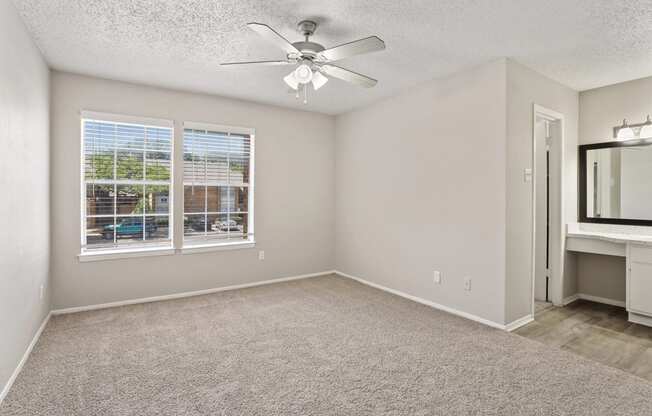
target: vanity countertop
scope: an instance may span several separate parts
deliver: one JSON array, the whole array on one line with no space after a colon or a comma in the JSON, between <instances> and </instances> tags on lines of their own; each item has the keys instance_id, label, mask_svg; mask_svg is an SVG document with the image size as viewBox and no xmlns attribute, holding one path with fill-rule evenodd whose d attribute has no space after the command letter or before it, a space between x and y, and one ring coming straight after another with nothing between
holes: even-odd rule
<instances>
[{"instance_id":1,"label":"vanity countertop","mask_svg":"<svg viewBox=\"0 0 652 416\"><path fill-rule=\"evenodd\" d=\"M652 245L652 235L646 234L633 233L627 229L617 230L607 229L603 230L595 229L586 229L582 226L586 224L570 223L567 226L567 237L577 238L596 239L616 243L628 243L628 242L645 245Z\"/></svg>"}]
</instances>

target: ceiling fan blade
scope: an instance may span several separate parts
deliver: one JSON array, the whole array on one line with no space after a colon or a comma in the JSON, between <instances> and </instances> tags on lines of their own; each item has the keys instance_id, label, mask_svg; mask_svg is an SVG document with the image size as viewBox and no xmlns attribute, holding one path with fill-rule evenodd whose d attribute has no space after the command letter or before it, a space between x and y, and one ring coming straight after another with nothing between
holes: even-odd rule
<instances>
[{"instance_id":1,"label":"ceiling fan blade","mask_svg":"<svg viewBox=\"0 0 652 416\"><path fill-rule=\"evenodd\" d=\"M221 66L227 66L246 65L269 66L274 66L292 64L294 63L292 61L282 60L275 60L271 61L260 61L240 62L236 62L220 63Z\"/></svg>"},{"instance_id":2,"label":"ceiling fan blade","mask_svg":"<svg viewBox=\"0 0 652 416\"><path fill-rule=\"evenodd\" d=\"M267 40L283 50L288 54L300 55L300 51L296 48L286 39L281 35L269 26L265 24L252 22L247 24L248 27Z\"/></svg>"},{"instance_id":3,"label":"ceiling fan blade","mask_svg":"<svg viewBox=\"0 0 652 416\"><path fill-rule=\"evenodd\" d=\"M338 66L326 64L321 66L321 70L328 75L354 84L369 88L375 86L378 81L374 79Z\"/></svg>"},{"instance_id":4,"label":"ceiling fan blade","mask_svg":"<svg viewBox=\"0 0 652 416\"><path fill-rule=\"evenodd\" d=\"M385 42L376 36L371 36L366 38L354 41L330 48L320 52L321 56L330 61L337 61L349 57L362 54L381 50L385 49Z\"/></svg>"}]
</instances>

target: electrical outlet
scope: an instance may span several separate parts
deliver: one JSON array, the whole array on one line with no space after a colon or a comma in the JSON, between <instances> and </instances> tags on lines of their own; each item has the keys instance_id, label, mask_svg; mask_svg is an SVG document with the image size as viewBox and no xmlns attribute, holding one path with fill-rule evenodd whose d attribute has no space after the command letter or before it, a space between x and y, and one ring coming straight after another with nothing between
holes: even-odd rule
<instances>
[{"instance_id":1,"label":"electrical outlet","mask_svg":"<svg viewBox=\"0 0 652 416\"><path fill-rule=\"evenodd\" d=\"M39 298L41 301L44 297L44 285L40 285Z\"/></svg>"},{"instance_id":2,"label":"electrical outlet","mask_svg":"<svg viewBox=\"0 0 652 416\"><path fill-rule=\"evenodd\" d=\"M433 274L433 282L436 284L441 284L441 278L442 280L441 272L437 271L434 271Z\"/></svg>"},{"instance_id":3,"label":"electrical outlet","mask_svg":"<svg viewBox=\"0 0 652 416\"><path fill-rule=\"evenodd\" d=\"M258 255L258 259L262 261L263 260L265 259L265 252L261 250L262 251L259 251Z\"/></svg>"},{"instance_id":4,"label":"electrical outlet","mask_svg":"<svg viewBox=\"0 0 652 416\"><path fill-rule=\"evenodd\" d=\"M467 291L471 291L472 283L472 281L470 277L466 277L465 279L464 277L464 290Z\"/></svg>"}]
</instances>

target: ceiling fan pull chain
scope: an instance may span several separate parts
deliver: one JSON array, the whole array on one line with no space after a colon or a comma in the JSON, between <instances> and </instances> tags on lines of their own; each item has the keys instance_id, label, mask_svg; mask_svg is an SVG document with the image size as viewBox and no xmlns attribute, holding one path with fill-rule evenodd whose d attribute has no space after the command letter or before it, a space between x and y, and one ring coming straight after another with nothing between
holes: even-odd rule
<instances>
[{"instance_id":1,"label":"ceiling fan pull chain","mask_svg":"<svg viewBox=\"0 0 652 416\"><path fill-rule=\"evenodd\" d=\"M307 84L305 84L303 85L304 95L304 99L303 103L306 104L307 104L308 100L307 102L307 90L308 92Z\"/></svg>"}]
</instances>

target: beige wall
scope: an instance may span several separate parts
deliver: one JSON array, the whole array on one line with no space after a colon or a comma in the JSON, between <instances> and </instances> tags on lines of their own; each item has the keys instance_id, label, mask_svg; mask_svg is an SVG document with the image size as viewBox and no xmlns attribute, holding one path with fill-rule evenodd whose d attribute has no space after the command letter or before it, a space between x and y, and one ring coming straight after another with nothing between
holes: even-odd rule
<instances>
[{"instance_id":1,"label":"beige wall","mask_svg":"<svg viewBox=\"0 0 652 416\"><path fill-rule=\"evenodd\" d=\"M0 105L0 193L1 197L0 210L0 316L0 401L3 389L50 308L49 259L49 228L50 220L49 197L49 71L38 50L30 38L16 10L9 0L0 0ZM43 299L39 299L41 285L45 290Z\"/></svg>"},{"instance_id":2,"label":"beige wall","mask_svg":"<svg viewBox=\"0 0 652 416\"><path fill-rule=\"evenodd\" d=\"M626 282L626 262L625 257L608 256L595 254L582 253L577 255L578 261L578 293L594 296L617 301L625 302Z\"/></svg>"},{"instance_id":3,"label":"beige wall","mask_svg":"<svg viewBox=\"0 0 652 416\"><path fill-rule=\"evenodd\" d=\"M652 77L641 79L581 92L580 96L579 139L580 144L588 144L613 140L613 127L622 124L622 119L626 118L633 123L639 123L645 120L648 114L652 115ZM616 300L624 300L623 281L625 271L623 259L616 257L579 254L578 273L580 277L580 293Z\"/></svg>"},{"instance_id":4,"label":"beige wall","mask_svg":"<svg viewBox=\"0 0 652 416\"><path fill-rule=\"evenodd\" d=\"M332 270L334 262L333 234L334 226L334 119L329 116L204 95L186 93L63 73L54 72L52 79L52 184L53 240L52 273L55 287L53 305L55 309L87 305L247 283L276 278ZM255 183L256 248L209 253L137 258L85 263L80 263L77 258L80 251L80 176L79 172L80 114L81 109L175 120L178 138L182 121L192 121L251 127L256 128ZM181 169L175 170L175 196L181 201ZM176 142L176 160L180 161L181 142ZM265 250L265 261L258 261L258 250ZM180 204L175 204L175 216L181 218ZM178 236L182 229L177 223L175 232Z\"/></svg>"},{"instance_id":5,"label":"beige wall","mask_svg":"<svg viewBox=\"0 0 652 416\"><path fill-rule=\"evenodd\" d=\"M564 168L562 221L576 221L576 189L578 110L578 93L510 60L501 60L445 79L438 80L368 108L338 117L336 133L336 264L338 270L502 324L530 315L532 306L532 184L523 180L524 169L532 167L532 122L535 103L563 114L565 118ZM563 257L564 287L558 292L564 296L576 293L576 258L570 254ZM441 285L432 284L432 270L443 270L444 278ZM469 293L462 290L463 278L473 277L473 290Z\"/></svg>"},{"instance_id":6,"label":"beige wall","mask_svg":"<svg viewBox=\"0 0 652 416\"><path fill-rule=\"evenodd\" d=\"M504 320L505 232L505 169L506 165L505 120L505 61L501 60L446 78L432 81L363 109L336 118L336 267L340 271L502 324ZM433 270L442 271L443 279L440 285L433 284ZM472 278L472 291L463 291L463 281L467 276Z\"/></svg>"},{"instance_id":7,"label":"beige wall","mask_svg":"<svg viewBox=\"0 0 652 416\"><path fill-rule=\"evenodd\" d=\"M578 93L511 60L507 60L507 202L506 216L507 241L505 313L507 323L531 314L532 286L532 184L524 181L524 170L532 167L533 104L537 104L564 115L564 132L565 146L564 167L565 171L563 180L564 194L562 223L573 222L577 220L577 165ZM566 253L563 266L564 270L563 297L576 293L575 259L573 255Z\"/></svg>"},{"instance_id":8,"label":"beige wall","mask_svg":"<svg viewBox=\"0 0 652 416\"><path fill-rule=\"evenodd\" d=\"M579 144L585 144L609 141L613 139L613 127L621 124L624 117L631 123L639 123L645 121L647 115L652 115L652 77L641 79L581 92L580 101Z\"/></svg>"}]
</instances>

